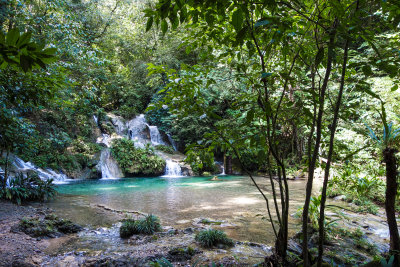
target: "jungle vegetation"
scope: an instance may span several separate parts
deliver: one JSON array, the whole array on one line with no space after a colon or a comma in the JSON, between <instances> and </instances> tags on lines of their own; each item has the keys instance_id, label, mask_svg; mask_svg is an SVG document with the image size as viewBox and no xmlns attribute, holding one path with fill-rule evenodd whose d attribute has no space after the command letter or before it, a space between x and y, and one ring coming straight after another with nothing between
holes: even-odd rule
<instances>
[{"instance_id":1,"label":"jungle vegetation","mask_svg":"<svg viewBox=\"0 0 400 267\"><path fill-rule=\"evenodd\" d=\"M400 242L396 220L399 210L398 162L400 143L400 92L399 88L400 38L400 3L396 1L361 0L323 1L270 0L252 1L221 0L213 1L175 0L0 0L0 148L5 179L7 175L10 154L15 154L40 166L61 170L72 177L78 177L80 172L91 165L96 154L101 150L92 133L97 128L91 117L96 114L100 121L110 112L128 119L145 112L149 122L172 136L181 152L187 153L187 161L198 174L215 170L215 158L232 160L254 183L265 201L266 211L276 238L274 263L285 265L287 257L290 192L287 180L300 170L307 175L306 197L302 211L302 266L311 266L308 245L310 227L318 228L319 236L317 265L321 267L326 235L325 208L327 197L342 195L373 213L377 206L384 206L390 231L390 244L395 264L399 264ZM136 150L128 140L120 140L114 144L112 151L127 172L146 173L147 165L160 171L164 166L150 149ZM322 171L323 185L317 209L312 209L312 189L317 169ZM272 199L259 187L254 176L260 173L270 182L273 195ZM140 162L137 167L130 164L131 157L151 156L153 161ZM3 177L2 190L9 190ZM315 223L309 224L312 215ZM343 188L344 180L349 186Z\"/></svg>"}]
</instances>

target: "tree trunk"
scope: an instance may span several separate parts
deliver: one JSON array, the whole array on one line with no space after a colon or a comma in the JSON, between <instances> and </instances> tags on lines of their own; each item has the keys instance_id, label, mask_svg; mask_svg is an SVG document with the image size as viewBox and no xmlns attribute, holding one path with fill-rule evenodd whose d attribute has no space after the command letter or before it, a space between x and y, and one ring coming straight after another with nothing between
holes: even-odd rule
<instances>
[{"instance_id":1,"label":"tree trunk","mask_svg":"<svg viewBox=\"0 0 400 267\"><path fill-rule=\"evenodd\" d=\"M396 220L395 205L397 190L398 186L397 179L397 164L395 154L396 150L392 148L386 148L383 152L383 159L386 164L386 192L385 207L390 236L390 250L394 253L395 257L394 266L400 266L400 242L399 233Z\"/></svg>"},{"instance_id":2,"label":"tree trunk","mask_svg":"<svg viewBox=\"0 0 400 267\"><path fill-rule=\"evenodd\" d=\"M303 209L302 218L302 232L303 238L302 243L303 265L305 267L310 266L309 258L308 245L308 216L313 184L314 173L319 152L323 125L322 122L324 111L325 96L327 89L332 67L334 52L335 39L336 35L337 20L336 19L331 30L328 48L328 55L327 59L325 75L323 79L323 83L320 94L319 99L319 105L318 114L316 122L316 138L313 151L312 158L309 158L310 164L309 162L308 178L306 186L306 194L305 201Z\"/></svg>"},{"instance_id":3,"label":"tree trunk","mask_svg":"<svg viewBox=\"0 0 400 267\"><path fill-rule=\"evenodd\" d=\"M5 189L7 185L8 175L9 169L8 171L9 159L9 150L7 150L6 155L5 165L4 176L3 185L3 189Z\"/></svg>"},{"instance_id":4,"label":"tree trunk","mask_svg":"<svg viewBox=\"0 0 400 267\"><path fill-rule=\"evenodd\" d=\"M225 168L225 173L227 174L231 174L233 173L232 166L232 157L230 156L226 156L225 165L226 163Z\"/></svg>"}]
</instances>

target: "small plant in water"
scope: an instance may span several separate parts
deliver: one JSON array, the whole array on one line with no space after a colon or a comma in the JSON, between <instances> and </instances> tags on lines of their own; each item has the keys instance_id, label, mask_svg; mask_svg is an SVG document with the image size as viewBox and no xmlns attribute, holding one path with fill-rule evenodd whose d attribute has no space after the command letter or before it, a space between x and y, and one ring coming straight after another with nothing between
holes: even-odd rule
<instances>
[{"instance_id":1,"label":"small plant in water","mask_svg":"<svg viewBox=\"0 0 400 267\"><path fill-rule=\"evenodd\" d=\"M210 248L219 245L219 244L229 246L233 246L234 244L232 239L228 238L226 234L223 231L211 229L207 229L209 230L204 230L195 235L195 240L199 242L201 246L208 248Z\"/></svg>"}]
</instances>

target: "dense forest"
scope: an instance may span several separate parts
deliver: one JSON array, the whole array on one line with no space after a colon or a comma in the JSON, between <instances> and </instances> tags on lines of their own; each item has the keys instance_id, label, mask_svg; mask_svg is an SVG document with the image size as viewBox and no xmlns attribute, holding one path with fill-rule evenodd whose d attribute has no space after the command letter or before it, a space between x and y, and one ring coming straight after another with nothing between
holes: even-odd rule
<instances>
[{"instance_id":1,"label":"dense forest","mask_svg":"<svg viewBox=\"0 0 400 267\"><path fill-rule=\"evenodd\" d=\"M302 1L168 0L0 0L0 171L1 185L0 198L19 204L57 198L57 185L31 170L36 170L77 180L123 177L159 177L175 166L179 168L178 174L219 179L218 173L244 176L257 192L265 221L274 241L271 255L265 256L259 266L307 266L375 264L366 266L400 266L399 216L400 212L399 160L400 138L400 1L365 0ZM366 216L380 216L388 229L386 249L375 248L364 233L342 230L344 217L335 218L341 208ZM153 234L162 230L159 219L150 212L141 220L124 220L120 230L121 239L138 233ZM348 240L364 255L337 259L331 244L336 239ZM222 231L196 233L196 241L208 248L214 246L211 240L221 238L222 248L235 245ZM304 184L301 204L296 214L292 214L292 183L300 180ZM154 266L173 266L167 259L153 261ZM219 262L206 264L240 265L240 259L233 263ZM292 220L297 220L298 232L293 234ZM188 246L184 253L196 255ZM108 162L107 169L101 164L103 160ZM28 163L35 167L27 172ZM15 163L24 162L24 169Z\"/></svg>"}]
</instances>

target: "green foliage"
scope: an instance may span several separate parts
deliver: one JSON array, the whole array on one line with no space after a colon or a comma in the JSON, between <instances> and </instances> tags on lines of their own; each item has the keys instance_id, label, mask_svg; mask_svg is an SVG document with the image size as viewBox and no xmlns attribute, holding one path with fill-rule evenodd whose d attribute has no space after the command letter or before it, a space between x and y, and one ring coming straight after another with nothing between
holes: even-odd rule
<instances>
[{"instance_id":1,"label":"green foliage","mask_svg":"<svg viewBox=\"0 0 400 267\"><path fill-rule=\"evenodd\" d=\"M204 173L205 172L213 173L217 173L218 169L215 163L214 158L214 154L213 152L206 149L192 148L187 151L185 161L187 163L190 165L194 173L200 175Z\"/></svg>"},{"instance_id":2,"label":"green foliage","mask_svg":"<svg viewBox=\"0 0 400 267\"><path fill-rule=\"evenodd\" d=\"M12 28L14 29L9 29L6 35L0 32L0 69L5 69L9 65L16 66L26 72L38 67L45 69L47 64L54 62L56 60L55 55L57 48L45 48L44 44L39 45L31 40L32 34L31 32L25 32L21 34L17 28Z\"/></svg>"},{"instance_id":3,"label":"green foliage","mask_svg":"<svg viewBox=\"0 0 400 267\"><path fill-rule=\"evenodd\" d=\"M152 175L156 176L161 175L164 171L166 163L164 159L155 154L152 148L148 146L144 148L135 148L133 141L128 139L122 138L124 139L119 139L113 140L111 150L114 157L117 161L119 165L122 169L124 173L134 175Z\"/></svg>"},{"instance_id":4,"label":"green foliage","mask_svg":"<svg viewBox=\"0 0 400 267\"><path fill-rule=\"evenodd\" d=\"M209 229L207 230L203 230L195 235L195 240L200 243L201 246L208 248L214 247L218 245L224 245L230 247L234 245L234 244L233 240L229 239L226 234L222 231L213 229Z\"/></svg>"},{"instance_id":5,"label":"green foliage","mask_svg":"<svg viewBox=\"0 0 400 267\"><path fill-rule=\"evenodd\" d=\"M392 267L393 265L394 259L394 255L392 255L386 262L386 259L381 259L380 262L382 266L383 267Z\"/></svg>"},{"instance_id":6,"label":"green foliage","mask_svg":"<svg viewBox=\"0 0 400 267\"><path fill-rule=\"evenodd\" d=\"M158 145L154 147L156 148L155 149L166 153L173 154L175 153L175 151L173 147L165 145Z\"/></svg>"},{"instance_id":7,"label":"green foliage","mask_svg":"<svg viewBox=\"0 0 400 267\"><path fill-rule=\"evenodd\" d=\"M128 238L133 235L136 234L143 234L150 235L154 234L154 233L162 230L162 226L161 226L159 218L157 216L150 214L141 219L137 220L131 219L124 220L121 227L120 228L120 237L123 238Z\"/></svg>"},{"instance_id":8,"label":"green foliage","mask_svg":"<svg viewBox=\"0 0 400 267\"><path fill-rule=\"evenodd\" d=\"M29 201L45 201L50 199L54 197L56 193L54 186L51 179L43 181L38 177L36 173L32 174L28 172L26 175L22 173L18 173L15 177L9 178L8 186L0 190L0 198L10 200L17 203L19 206L22 202Z\"/></svg>"},{"instance_id":9,"label":"green foliage","mask_svg":"<svg viewBox=\"0 0 400 267\"><path fill-rule=\"evenodd\" d=\"M378 207L373 202L380 204L384 204L384 191L385 189L384 182L373 174L367 174L363 173L354 166L349 165L338 171L338 174L329 180L327 194L330 197L334 197L340 195L344 195L347 201L351 201L360 207L360 211L368 212L374 214L378 211Z\"/></svg>"}]
</instances>

